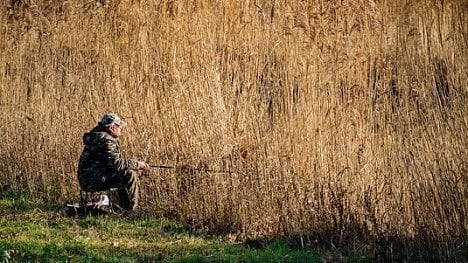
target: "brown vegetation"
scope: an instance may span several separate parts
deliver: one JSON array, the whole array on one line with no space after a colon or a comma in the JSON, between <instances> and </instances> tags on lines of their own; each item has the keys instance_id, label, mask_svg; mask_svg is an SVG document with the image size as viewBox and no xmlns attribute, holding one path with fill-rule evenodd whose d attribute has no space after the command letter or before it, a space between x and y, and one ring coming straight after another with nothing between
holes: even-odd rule
<instances>
[{"instance_id":1,"label":"brown vegetation","mask_svg":"<svg viewBox=\"0 0 468 263\"><path fill-rule=\"evenodd\" d=\"M151 163L183 164L239 171L235 175L161 170L144 179L144 197L148 211L167 211L196 226L216 231L233 233L241 239L284 235L335 243L375 238L391 242L396 238L428 245L443 257L453 257L466 247L467 233L468 130L467 111L468 6L465 1L371 1L281 1L269 0L247 1L190 1L84 0L80 1L13 0L0 4L0 189L28 190L43 198L62 200L79 195L75 174L82 134L93 126L105 111L115 111L124 116L129 124L123 142L129 156L145 159Z\"/></svg>"}]
</instances>

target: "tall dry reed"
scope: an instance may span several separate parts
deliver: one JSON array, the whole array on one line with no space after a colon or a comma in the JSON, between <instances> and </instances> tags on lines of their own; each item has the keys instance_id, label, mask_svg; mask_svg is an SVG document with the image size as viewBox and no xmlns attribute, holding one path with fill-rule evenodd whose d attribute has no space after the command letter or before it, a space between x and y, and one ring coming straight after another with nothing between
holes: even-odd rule
<instances>
[{"instance_id":1,"label":"tall dry reed","mask_svg":"<svg viewBox=\"0 0 468 263\"><path fill-rule=\"evenodd\" d=\"M466 257L468 155L467 122L467 5L462 1L277 1L273 0L245 1L50 1L13 0L1 4L0 53L0 186L2 190L26 190L44 199L63 200L77 197L76 163L82 147L81 136L95 124L105 111L117 111L129 122L123 142L127 155L154 163L186 164L191 166L235 170L236 174L209 173L160 170L143 180L143 204L148 211L170 213L195 226L223 233L232 233L240 239L296 236L311 242L344 243L383 240L389 244L423 243L423 249L404 252L406 256L424 257L431 247L441 259ZM355 250L363 251L370 248L355 246Z\"/></svg>"}]
</instances>

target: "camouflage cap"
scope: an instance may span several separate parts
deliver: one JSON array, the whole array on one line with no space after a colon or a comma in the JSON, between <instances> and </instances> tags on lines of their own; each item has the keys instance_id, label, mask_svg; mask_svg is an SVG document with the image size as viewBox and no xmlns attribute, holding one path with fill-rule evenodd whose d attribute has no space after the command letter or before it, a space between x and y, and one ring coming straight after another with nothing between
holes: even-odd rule
<instances>
[{"instance_id":1,"label":"camouflage cap","mask_svg":"<svg viewBox=\"0 0 468 263\"><path fill-rule=\"evenodd\" d=\"M123 127L126 126L126 122L121 119L116 113L110 112L104 114L101 120L98 124L98 125L107 127L114 123L119 126Z\"/></svg>"}]
</instances>

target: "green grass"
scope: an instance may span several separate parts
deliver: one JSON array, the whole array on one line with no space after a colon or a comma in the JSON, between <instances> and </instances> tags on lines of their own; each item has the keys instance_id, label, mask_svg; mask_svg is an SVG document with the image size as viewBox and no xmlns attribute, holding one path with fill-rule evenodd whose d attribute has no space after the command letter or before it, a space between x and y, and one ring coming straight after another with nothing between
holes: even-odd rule
<instances>
[{"instance_id":1,"label":"green grass","mask_svg":"<svg viewBox=\"0 0 468 263\"><path fill-rule=\"evenodd\" d=\"M9 193L0 196L0 262L154 262L322 262L318 250L311 248L300 248L288 246L285 242L277 241L255 249L239 244L224 241L220 238L194 234L182 225L166 219L154 219L138 214L127 216L101 216L81 218L71 218L61 215L61 205L48 204L46 205L33 202L27 195L19 193Z\"/></svg>"}]
</instances>

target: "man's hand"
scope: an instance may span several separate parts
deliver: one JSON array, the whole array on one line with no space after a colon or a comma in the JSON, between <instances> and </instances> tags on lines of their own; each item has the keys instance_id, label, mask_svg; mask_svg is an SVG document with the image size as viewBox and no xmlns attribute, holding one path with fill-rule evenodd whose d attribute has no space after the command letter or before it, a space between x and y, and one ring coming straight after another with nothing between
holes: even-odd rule
<instances>
[{"instance_id":1,"label":"man's hand","mask_svg":"<svg viewBox=\"0 0 468 263\"><path fill-rule=\"evenodd\" d=\"M150 167L146 162L142 161L138 161L138 170L148 171L150 168Z\"/></svg>"}]
</instances>

